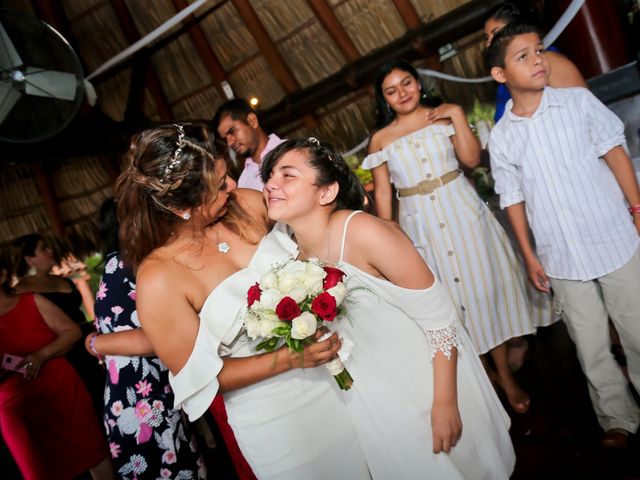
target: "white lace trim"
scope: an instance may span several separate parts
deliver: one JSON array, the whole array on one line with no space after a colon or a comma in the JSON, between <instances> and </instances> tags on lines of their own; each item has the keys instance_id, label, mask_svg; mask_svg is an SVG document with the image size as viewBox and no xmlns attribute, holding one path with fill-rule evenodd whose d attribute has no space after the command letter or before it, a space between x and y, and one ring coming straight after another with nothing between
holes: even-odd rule
<instances>
[{"instance_id":1,"label":"white lace trim","mask_svg":"<svg viewBox=\"0 0 640 480\"><path fill-rule=\"evenodd\" d=\"M449 360L451 356L451 352L453 348L460 350L462 346L456 325L455 325L454 321L445 327L434 330L425 330L426 335L431 349L431 357L432 361L437 352L441 351Z\"/></svg>"}]
</instances>

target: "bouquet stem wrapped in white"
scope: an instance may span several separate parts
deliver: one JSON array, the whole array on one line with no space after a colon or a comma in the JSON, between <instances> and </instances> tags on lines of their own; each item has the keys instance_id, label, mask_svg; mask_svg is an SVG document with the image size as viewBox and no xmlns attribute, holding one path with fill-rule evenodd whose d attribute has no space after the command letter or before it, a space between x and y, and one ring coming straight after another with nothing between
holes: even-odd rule
<instances>
[{"instance_id":1,"label":"bouquet stem wrapped in white","mask_svg":"<svg viewBox=\"0 0 640 480\"><path fill-rule=\"evenodd\" d=\"M274 267L262 276L261 281L248 288L247 309L244 319L247 334L251 339L264 338L255 349L270 352L284 344L296 352L302 352L304 347L314 341L314 336L318 328L333 320L342 313L341 306L347 295L347 290L343 280L345 273L336 268L325 266L311 260L303 261L291 259ZM326 365L342 390L349 390L354 381L338 356L337 357ZM329 337L328 333L321 340Z\"/></svg>"}]
</instances>

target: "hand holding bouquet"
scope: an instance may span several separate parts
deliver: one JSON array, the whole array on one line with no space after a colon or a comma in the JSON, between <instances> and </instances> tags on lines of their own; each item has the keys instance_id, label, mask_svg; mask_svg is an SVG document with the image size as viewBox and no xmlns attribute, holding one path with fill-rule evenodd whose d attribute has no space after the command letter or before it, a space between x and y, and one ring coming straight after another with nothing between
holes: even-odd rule
<instances>
[{"instance_id":1,"label":"hand holding bouquet","mask_svg":"<svg viewBox=\"0 0 640 480\"><path fill-rule=\"evenodd\" d=\"M304 346L312 343L317 329L327 322L331 322L343 312L341 307L347 295L347 290L343 280L345 273L336 268L321 265L313 260L300 261L291 259L274 267L262 276L261 281L248 288L247 310L243 319L248 336L253 339L264 338L255 349L270 352L284 344L296 352L303 352ZM347 390L353 385L353 380L339 358L337 357L326 365L342 390Z\"/></svg>"}]
</instances>

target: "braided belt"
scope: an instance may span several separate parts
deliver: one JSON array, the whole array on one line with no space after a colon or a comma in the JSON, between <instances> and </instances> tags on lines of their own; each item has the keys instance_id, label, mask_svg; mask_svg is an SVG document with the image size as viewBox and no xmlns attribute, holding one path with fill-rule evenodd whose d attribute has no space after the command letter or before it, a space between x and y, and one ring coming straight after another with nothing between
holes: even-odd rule
<instances>
[{"instance_id":1,"label":"braided belt","mask_svg":"<svg viewBox=\"0 0 640 480\"><path fill-rule=\"evenodd\" d=\"M426 179L419 182L416 186L405 188L398 188L397 193L398 197L404 197L418 194L423 195L427 195L431 193L436 189L447 184L457 178L462 172L459 170L454 170L434 179Z\"/></svg>"}]
</instances>

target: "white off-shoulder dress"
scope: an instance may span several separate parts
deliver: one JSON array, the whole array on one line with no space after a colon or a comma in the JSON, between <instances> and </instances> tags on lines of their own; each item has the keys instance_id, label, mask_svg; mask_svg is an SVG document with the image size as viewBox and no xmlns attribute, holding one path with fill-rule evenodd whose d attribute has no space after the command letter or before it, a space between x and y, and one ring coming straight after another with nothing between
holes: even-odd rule
<instances>
[{"instance_id":1,"label":"white off-shoulder dress","mask_svg":"<svg viewBox=\"0 0 640 480\"><path fill-rule=\"evenodd\" d=\"M370 479L370 473L349 411L335 383L324 366L311 369L296 369L248 387L224 394L229 423L233 430L240 448L258 478L278 480L323 480L334 479L351 480ZM244 357L255 354L255 344L244 335L240 315L246 303L248 288L260 279L261 275L275 263L297 255L296 245L285 234L272 234L265 237L258 247L248 268L241 270L225 280L211 292L200 312L200 326L193 351L185 366L174 376L170 374L170 382L175 395L176 407L182 407L193 421L201 416L210 405L219 388L217 376L222 367L224 356Z\"/></svg>"},{"instance_id":2,"label":"white off-shoulder dress","mask_svg":"<svg viewBox=\"0 0 640 480\"><path fill-rule=\"evenodd\" d=\"M406 289L371 275L342 260L349 221L357 212L353 212L345 223L338 267L344 271L350 298L344 306L347 314L336 321L336 329L355 343L350 357L345 363L354 380L354 386L343 394L355 423L373 479L445 479L494 480L507 479L513 470L515 456L508 430L511 423L486 375L469 337L460 323L450 298L440 281L423 290ZM463 425L461 439L450 453L433 454L432 449L431 407L433 402L433 357L438 350L449 356L453 347L458 348L457 367L458 405ZM358 235L353 228L347 234Z\"/></svg>"},{"instance_id":3,"label":"white off-shoulder dress","mask_svg":"<svg viewBox=\"0 0 640 480\"><path fill-rule=\"evenodd\" d=\"M415 195L399 198L399 223L427 263L432 267L451 297L478 353L485 353L511 338L535 332L536 327L549 325L553 320L550 296L536 291L529 283L524 266L514 253L508 236L467 179L462 175L449 183L436 189L429 195ZM433 124L397 139L380 151L369 155L363 161L363 168L372 169L386 163L395 188L410 188L425 179L434 179L459 168L453 145L449 137L456 133L452 125Z\"/></svg>"}]
</instances>

